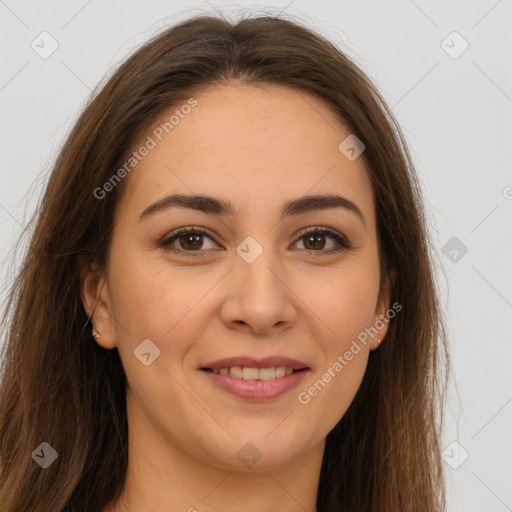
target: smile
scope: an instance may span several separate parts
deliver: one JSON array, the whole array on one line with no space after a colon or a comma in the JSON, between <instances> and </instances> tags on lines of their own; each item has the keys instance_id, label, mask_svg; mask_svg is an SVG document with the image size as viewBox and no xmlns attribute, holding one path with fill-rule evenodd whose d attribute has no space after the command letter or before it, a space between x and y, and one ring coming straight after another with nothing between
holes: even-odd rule
<instances>
[{"instance_id":1,"label":"smile","mask_svg":"<svg viewBox=\"0 0 512 512\"><path fill-rule=\"evenodd\" d=\"M205 368L201 369L205 376L217 387L239 398L250 400L268 400L279 397L295 388L310 370L306 368L294 370L288 367L274 367L262 368L233 366L216 369Z\"/></svg>"},{"instance_id":2,"label":"smile","mask_svg":"<svg viewBox=\"0 0 512 512\"><path fill-rule=\"evenodd\" d=\"M247 380L263 380L267 381L276 379L277 378L281 378L287 375L291 375L295 371L299 371L292 368L283 366L277 367L260 368L233 366L219 369L211 369L215 374L228 375L237 378Z\"/></svg>"}]
</instances>

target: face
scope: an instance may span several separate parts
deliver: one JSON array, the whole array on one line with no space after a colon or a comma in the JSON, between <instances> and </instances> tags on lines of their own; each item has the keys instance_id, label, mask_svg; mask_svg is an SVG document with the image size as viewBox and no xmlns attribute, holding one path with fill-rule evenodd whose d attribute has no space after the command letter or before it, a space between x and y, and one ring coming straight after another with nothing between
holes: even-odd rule
<instances>
[{"instance_id":1,"label":"face","mask_svg":"<svg viewBox=\"0 0 512 512\"><path fill-rule=\"evenodd\" d=\"M154 129L147 133L155 143L126 179L126 188L117 206L107 269L85 274L82 297L101 336L97 342L106 349L117 347L126 373L129 421L145 435L204 462L223 468L241 468L244 455L260 457L257 468L289 462L323 445L326 436L345 413L361 384L370 352L386 334L387 324L378 321L389 307L387 289L379 296L379 257L372 187L361 157L351 161L337 148L350 132L323 102L305 93L274 85L257 86L233 85L214 86L193 97L198 105L183 110L177 125L159 140ZM293 202L308 196L339 196L353 203L306 201L294 208ZM174 201L165 198L175 194L209 196L213 201ZM377 324L382 327L363 343L361 333ZM174 110L162 116L153 128L168 121Z\"/></svg>"}]
</instances>

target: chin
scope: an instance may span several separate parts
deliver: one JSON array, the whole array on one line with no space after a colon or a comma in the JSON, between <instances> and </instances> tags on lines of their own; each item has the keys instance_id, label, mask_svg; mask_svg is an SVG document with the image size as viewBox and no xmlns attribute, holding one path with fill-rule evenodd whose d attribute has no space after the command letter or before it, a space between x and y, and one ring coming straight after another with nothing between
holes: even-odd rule
<instances>
[{"instance_id":1,"label":"chin","mask_svg":"<svg viewBox=\"0 0 512 512\"><path fill-rule=\"evenodd\" d=\"M265 471L272 467L289 464L300 455L301 448L305 448L298 440L293 438L284 430L281 436L274 436L271 429L255 430L253 435L249 430L241 431L239 436L232 432L233 437L224 442L219 441L213 445L210 437L207 444L201 452L203 459L205 452L209 454L212 464L223 469L234 471Z\"/></svg>"}]
</instances>

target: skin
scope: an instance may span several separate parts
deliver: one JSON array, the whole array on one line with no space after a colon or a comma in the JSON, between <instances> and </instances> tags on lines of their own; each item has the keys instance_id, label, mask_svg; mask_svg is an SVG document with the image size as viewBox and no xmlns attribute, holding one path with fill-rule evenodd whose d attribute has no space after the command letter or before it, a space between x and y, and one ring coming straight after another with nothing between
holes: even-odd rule
<instances>
[{"instance_id":1,"label":"skin","mask_svg":"<svg viewBox=\"0 0 512 512\"><path fill-rule=\"evenodd\" d=\"M107 350L117 347L127 376L127 402L129 433L129 464L123 498L103 512L144 510L277 512L303 510L314 511L326 436L345 413L361 384L369 354L387 334L387 322L330 382L306 404L298 402L298 393L309 389L366 328L372 326L390 308L388 285L379 297L379 258L373 195L368 173L361 158L350 162L337 148L350 132L321 100L302 92L275 85L251 86L234 83L211 87L194 96L199 104L145 157L130 175L117 209L107 269L89 268L82 273L82 301L100 336L96 341ZM210 382L199 368L207 362L235 355L282 355L305 361L310 370L298 387L277 398L254 402L231 396ZM233 217L214 215L183 208L171 208L139 221L139 216L148 206L172 193L204 194L231 201L237 209ZM366 226L353 212L337 207L278 219L282 203L305 195L334 193L344 196L355 202L364 215ZM347 237L354 248L336 253L329 252L337 243L328 235L319 234L317 249L300 230L326 226ZM194 244L176 238L170 251L157 243L177 228L202 225L209 233ZM132 351L148 337L162 351L150 366L144 366ZM236 247L249 235L264 249L261 255L250 264L237 254ZM261 458L253 467L244 466L236 455L249 441L258 448ZM181 254L195 250L202 253L195 259ZM170 117L167 112L154 126Z\"/></svg>"}]
</instances>

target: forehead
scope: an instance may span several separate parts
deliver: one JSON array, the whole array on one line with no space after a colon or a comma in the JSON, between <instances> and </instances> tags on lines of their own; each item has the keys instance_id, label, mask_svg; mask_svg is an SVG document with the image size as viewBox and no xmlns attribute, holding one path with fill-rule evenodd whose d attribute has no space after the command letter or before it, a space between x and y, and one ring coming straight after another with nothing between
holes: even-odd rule
<instances>
[{"instance_id":1,"label":"forehead","mask_svg":"<svg viewBox=\"0 0 512 512\"><path fill-rule=\"evenodd\" d=\"M142 143L150 136L152 148L129 175L125 197L132 207L141 211L151 202L171 193L206 194L230 200L248 214L254 206L276 204L308 194L339 193L358 202L368 215L373 219L373 197L370 180L362 159L348 160L337 147L351 132L325 102L307 93L279 85L236 85L216 85L192 96L198 104L191 108L182 108L186 101L163 113L143 138Z\"/></svg>"}]
</instances>

